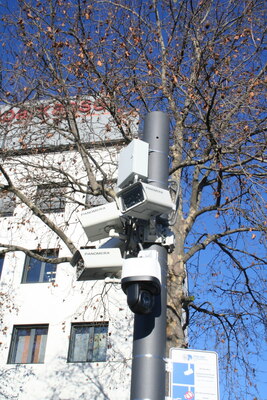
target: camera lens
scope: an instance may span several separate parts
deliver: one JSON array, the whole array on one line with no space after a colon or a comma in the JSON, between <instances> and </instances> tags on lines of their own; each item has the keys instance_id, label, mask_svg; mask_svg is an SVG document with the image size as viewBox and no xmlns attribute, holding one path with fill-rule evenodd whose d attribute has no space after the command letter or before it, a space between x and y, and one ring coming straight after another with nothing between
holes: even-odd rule
<instances>
[{"instance_id":1,"label":"camera lens","mask_svg":"<svg viewBox=\"0 0 267 400\"><path fill-rule=\"evenodd\" d=\"M150 292L146 291L141 291L140 296L140 304L142 307L143 313L150 313L153 307L154 303L154 297Z\"/></svg>"},{"instance_id":2,"label":"camera lens","mask_svg":"<svg viewBox=\"0 0 267 400\"><path fill-rule=\"evenodd\" d=\"M137 184L138 185L136 185L128 190L122 195L122 199L123 205L124 210L128 209L144 201L144 196L142 186Z\"/></svg>"},{"instance_id":3,"label":"camera lens","mask_svg":"<svg viewBox=\"0 0 267 400\"><path fill-rule=\"evenodd\" d=\"M155 295L145 288L141 287L140 283L131 283L124 289L127 294L127 301L128 305L131 310L132 311L137 314L147 314L151 313L154 306L155 300Z\"/></svg>"}]
</instances>

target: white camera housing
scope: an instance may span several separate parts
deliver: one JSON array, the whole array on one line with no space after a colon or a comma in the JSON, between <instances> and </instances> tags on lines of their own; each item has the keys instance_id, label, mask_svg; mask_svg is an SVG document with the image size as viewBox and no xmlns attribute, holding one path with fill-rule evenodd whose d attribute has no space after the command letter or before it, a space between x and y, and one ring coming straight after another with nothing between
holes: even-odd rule
<instances>
[{"instance_id":1,"label":"white camera housing","mask_svg":"<svg viewBox=\"0 0 267 400\"><path fill-rule=\"evenodd\" d=\"M141 314L148 314L152 311L154 304L155 296L160 294L161 290L161 271L160 264L158 260L157 252L154 250L146 250L139 252L138 258L132 258L124 259L122 265L121 286L127 297L127 302L130 308L134 313Z\"/></svg>"},{"instance_id":2,"label":"white camera housing","mask_svg":"<svg viewBox=\"0 0 267 400\"><path fill-rule=\"evenodd\" d=\"M119 156L118 175L117 184L119 188L123 188L133 182L135 178L145 180L148 176L148 165L149 145L148 143L138 139L133 139L131 143L126 147L121 150Z\"/></svg>"},{"instance_id":3,"label":"white camera housing","mask_svg":"<svg viewBox=\"0 0 267 400\"><path fill-rule=\"evenodd\" d=\"M104 279L111 276L116 277L120 274L123 260L121 256L120 248L99 248L97 249L79 249L79 259L77 263L77 280L81 281L88 280L95 280Z\"/></svg>"},{"instance_id":4,"label":"white camera housing","mask_svg":"<svg viewBox=\"0 0 267 400\"><path fill-rule=\"evenodd\" d=\"M118 206L122 214L141 219L148 220L153 216L163 214L167 214L176 209L169 192L170 191L148 184L139 181L119 191L116 195Z\"/></svg>"},{"instance_id":5,"label":"white camera housing","mask_svg":"<svg viewBox=\"0 0 267 400\"><path fill-rule=\"evenodd\" d=\"M90 241L96 241L105 238L109 236L109 232L113 229L117 232L122 232L123 228L123 223L121 217L122 215L117 206L116 202L112 202L99 206L84 210L76 214L87 236Z\"/></svg>"}]
</instances>

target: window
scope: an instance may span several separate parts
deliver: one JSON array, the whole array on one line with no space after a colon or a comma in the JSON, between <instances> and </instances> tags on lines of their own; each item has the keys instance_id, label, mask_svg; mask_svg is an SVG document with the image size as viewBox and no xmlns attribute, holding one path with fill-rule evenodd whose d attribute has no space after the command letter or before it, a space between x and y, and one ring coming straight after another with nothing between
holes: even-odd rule
<instances>
[{"instance_id":1,"label":"window","mask_svg":"<svg viewBox=\"0 0 267 400\"><path fill-rule=\"evenodd\" d=\"M63 184L53 185L45 184L47 185L39 185L37 188L36 199L35 204L45 213L52 213L63 212L65 208L65 199L64 197L65 187L61 185Z\"/></svg>"},{"instance_id":2,"label":"window","mask_svg":"<svg viewBox=\"0 0 267 400\"><path fill-rule=\"evenodd\" d=\"M92 189L90 185L90 183L88 183L87 188L87 192L85 196L85 205L88 207L94 207L106 204L108 202L106 198L102 195L104 194L93 195L92 193ZM114 189L114 186L110 181L106 182L99 180L98 179L98 184L100 184L103 188Z\"/></svg>"},{"instance_id":3,"label":"window","mask_svg":"<svg viewBox=\"0 0 267 400\"><path fill-rule=\"evenodd\" d=\"M101 195L95 196L87 193L85 199L85 203L87 206L94 207L102 205L107 203L106 199Z\"/></svg>"},{"instance_id":4,"label":"window","mask_svg":"<svg viewBox=\"0 0 267 400\"><path fill-rule=\"evenodd\" d=\"M30 256L26 256L23 274L22 279L22 283L36 283L53 282L55 281L57 264L46 262L41 261L35 258ZM58 249L52 249L48 250L44 250L35 253L45 257L53 258L57 257L58 253Z\"/></svg>"},{"instance_id":5,"label":"window","mask_svg":"<svg viewBox=\"0 0 267 400\"><path fill-rule=\"evenodd\" d=\"M14 194L6 191L1 191L0 194L0 217L2 217L13 216L14 210L16 206L16 198Z\"/></svg>"},{"instance_id":6,"label":"window","mask_svg":"<svg viewBox=\"0 0 267 400\"><path fill-rule=\"evenodd\" d=\"M106 322L100 323L76 323L72 324L68 357L68 362L102 362L106 361L107 342L108 328L108 323Z\"/></svg>"},{"instance_id":7,"label":"window","mask_svg":"<svg viewBox=\"0 0 267 400\"><path fill-rule=\"evenodd\" d=\"M8 359L8 363L43 363L44 361L45 352L47 337L48 329L48 325L42 325L30 326L24 325L26 326L14 326L13 331L9 355Z\"/></svg>"},{"instance_id":8,"label":"window","mask_svg":"<svg viewBox=\"0 0 267 400\"><path fill-rule=\"evenodd\" d=\"M4 259L4 255L0 255L0 279L1 277L3 267Z\"/></svg>"}]
</instances>

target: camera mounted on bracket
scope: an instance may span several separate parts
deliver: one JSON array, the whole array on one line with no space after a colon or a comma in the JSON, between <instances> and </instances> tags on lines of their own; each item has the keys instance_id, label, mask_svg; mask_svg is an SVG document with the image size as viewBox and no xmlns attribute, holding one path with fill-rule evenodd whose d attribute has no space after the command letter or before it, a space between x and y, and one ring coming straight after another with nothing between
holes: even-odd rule
<instances>
[{"instance_id":1,"label":"camera mounted on bracket","mask_svg":"<svg viewBox=\"0 0 267 400\"><path fill-rule=\"evenodd\" d=\"M119 233L123 233L124 219L122 214L118 208L116 202L112 202L103 205L91 208L84 210L77 214L85 233L90 241L95 241L109 237L112 230Z\"/></svg>"},{"instance_id":2,"label":"camera mounted on bracket","mask_svg":"<svg viewBox=\"0 0 267 400\"><path fill-rule=\"evenodd\" d=\"M158 255L156 250L144 250L139 252L138 257L125 259L123 260L122 267L121 286L124 292L127 296L127 302L130 309L137 314L148 314L152 312L155 301L155 296L159 295L161 291L161 271L160 264L158 260Z\"/></svg>"},{"instance_id":3,"label":"camera mounted on bracket","mask_svg":"<svg viewBox=\"0 0 267 400\"><path fill-rule=\"evenodd\" d=\"M138 181L123 189L119 191L116 195L119 209L123 215L126 215L140 219L149 220L153 216L164 214L168 214L174 210L174 204L172 201L169 191L140 181Z\"/></svg>"},{"instance_id":4,"label":"camera mounted on bracket","mask_svg":"<svg viewBox=\"0 0 267 400\"><path fill-rule=\"evenodd\" d=\"M93 242L108 238L118 239L119 248L114 249L114 243L109 240L106 245L90 245L91 249L82 248L73 256L72 265L77 267L77 276L78 280L102 279L108 276L118 276L122 266L122 288L127 295L127 299L129 306L133 312L143 314L150 313L153 307L155 297L161 292L161 276L160 265L156 255L147 250L139 252L138 257L122 259L122 255L136 254L142 243L148 244L156 243L166 247L170 253L174 246L174 236L168 227L169 222L166 216L175 210L175 205L168 190L147 183L148 175L149 144L138 139L134 139L129 145L121 150L119 158L118 177L117 184L118 188L114 202L83 210L77 214L78 218L89 241Z\"/></svg>"}]
</instances>

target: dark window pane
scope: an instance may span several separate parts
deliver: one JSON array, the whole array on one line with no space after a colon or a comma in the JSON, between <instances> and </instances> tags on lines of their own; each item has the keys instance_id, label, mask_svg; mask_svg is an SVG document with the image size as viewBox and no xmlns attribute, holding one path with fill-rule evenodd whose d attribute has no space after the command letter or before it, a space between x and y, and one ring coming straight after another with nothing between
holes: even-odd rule
<instances>
[{"instance_id":1,"label":"dark window pane","mask_svg":"<svg viewBox=\"0 0 267 400\"><path fill-rule=\"evenodd\" d=\"M26 257L24 269L22 280L22 283L34 283L53 282L55 281L57 264L55 264L38 260L33 257L27 256ZM52 258L57 257L59 250L45 250L38 252L39 255Z\"/></svg>"},{"instance_id":2,"label":"dark window pane","mask_svg":"<svg viewBox=\"0 0 267 400\"><path fill-rule=\"evenodd\" d=\"M45 266L43 278L42 282L53 282L55 281L56 271L56 264L49 263L45 263Z\"/></svg>"},{"instance_id":3,"label":"dark window pane","mask_svg":"<svg viewBox=\"0 0 267 400\"><path fill-rule=\"evenodd\" d=\"M88 357L88 344L90 340L90 329L93 329L89 327L76 327L74 331L74 338L73 336L74 342L73 361L75 362L87 361ZM93 333L92 331L91 334Z\"/></svg>"},{"instance_id":4,"label":"dark window pane","mask_svg":"<svg viewBox=\"0 0 267 400\"><path fill-rule=\"evenodd\" d=\"M42 264L41 261L35 259L27 256L26 258L25 269L25 274L26 274L25 278L25 282L28 283L32 283L39 282L40 277L41 265Z\"/></svg>"},{"instance_id":5,"label":"dark window pane","mask_svg":"<svg viewBox=\"0 0 267 400\"><path fill-rule=\"evenodd\" d=\"M58 185L59 186L47 185L41 185L37 187L36 200L36 205L45 213L51 213L60 212L64 211L65 207L65 199L64 197L65 187Z\"/></svg>"},{"instance_id":6,"label":"dark window pane","mask_svg":"<svg viewBox=\"0 0 267 400\"><path fill-rule=\"evenodd\" d=\"M40 363L44 362L45 350L47 338L47 328L37 328L35 331L33 347L32 346L31 358L31 362L34 363Z\"/></svg>"},{"instance_id":7,"label":"dark window pane","mask_svg":"<svg viewBox=\"0 0 267 400\"><path fill-rule=\"evenodd\" d=\"M27 363L28 361L28 357L30 345L30 335L31 331L30 329L16 328L16 337L14 353L14 358L13 362L18 363Z\"/></svg>"},{"instance_id":8,"label":"dark window pane","mask_svg":"<svg viewBox=\"0 0 267 400\"><path fill-rule=\"evenodd\" d=\"M90 194L86 194L85 203L88 205L86 206L94 207L108 203L106 202L108 201L104 198L105 197L101 195L95 196Z\"/></svg>"},{"instance_id":9,"label":"dark window pane","mask_svg":"<svg viewBox=\"0 0 267 400\"><path fill-rule=\"evenodd\" d=\"M107 328L105 327L95 327L94 330L94 339L93 354L93 358L97 361L105 361L106 359L107 339Z\"/></svg>"},{"instance_id":10,"label":"dark window pane","mask_svg":"<svg viewBox=\"0 0 267 400\"><path fill-rule=\"evenodd\" d=\"M3 217L12 216L14 212L14 210L16 206L16 199L15 194L4 191L2 192L0 192L0 217Z\"/></svg>"},{"instance_id":11,"label":"dark window pane","mask_svg":"<svg viewBox=\"0 0 267 400\"><path fill-rule=\"evenodd\" d=\"M4 259L4 255L0 255L0 279L1 277L3 267Z\"/></svg>"}]
</instances>

